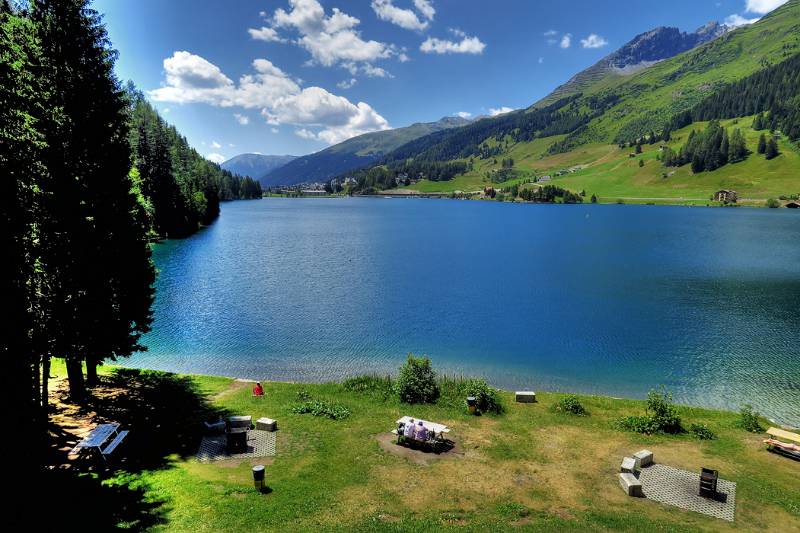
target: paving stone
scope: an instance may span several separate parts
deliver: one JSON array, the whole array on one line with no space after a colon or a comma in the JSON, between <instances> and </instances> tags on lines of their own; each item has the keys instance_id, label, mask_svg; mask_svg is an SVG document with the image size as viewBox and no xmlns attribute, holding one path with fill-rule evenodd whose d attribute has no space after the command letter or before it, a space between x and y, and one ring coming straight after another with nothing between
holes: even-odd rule
<instances>
[{"instance_id":1,"label":"paving stone","mask_svg":"<svg viewBox=\"0 0 800 533\"><path fill-rule=\"evenodd\" d=\"M226 450L226 435L207 436L202 439L199 450L197 454L197 459L202 462L206 462L225 459L249 458L274 456L276 452L276 434L273 432L258 430L248 430L247 447L247 452L230 454Z\"/></svg>"},{"instance_id":2,"label":"paving stone","mask_svg":"<svg viewBox=\"0 0 800 533\"><path fill-rule=\"evenodd\" d=\"M654 464L641 470L639 477L645 498L710 516L733 522L735 514L735 503L736 483L722 479L718 480L719 499L714 500L698 496L700 474L690 472L659 464Z\"/></svg>"}]
</instances>

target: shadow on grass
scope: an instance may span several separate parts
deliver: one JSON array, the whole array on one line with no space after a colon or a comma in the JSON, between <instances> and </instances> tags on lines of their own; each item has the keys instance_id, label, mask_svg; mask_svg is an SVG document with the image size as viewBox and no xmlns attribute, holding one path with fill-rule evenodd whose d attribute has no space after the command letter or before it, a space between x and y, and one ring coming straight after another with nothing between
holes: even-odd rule
<instances>
[{"instance_id":1,"label":"shadow on grass","mask_svg":"<svg viewBox=\"0 0 800 533\"><path fill-rule=\"evenodd\" d=\"M50 422L48 449L43 458L43 468L23 478L18 496L17 517L21 526L27 520L41 521L43 511L63 530L83 529L102 531L118 528L142 530L164 523L165 501L155 496L147 485L145 472L168 468L176 458L187 458L196 454L204 431L203 422L225 417L228 413L213 406L205 394L191 378L164 372L130 369L115 369L110 376L100 376L100 382L84 405L63 404L53 412L72 412L73 416L59 417L60 423ZM77 443L74 434L66 430L82 426L82 419L95 423L115 422L130 433L106 460L92 456L69 461L66 453ZM31 509L35 502L43 503L39 508Z\"/></svg>"}]
</instances>

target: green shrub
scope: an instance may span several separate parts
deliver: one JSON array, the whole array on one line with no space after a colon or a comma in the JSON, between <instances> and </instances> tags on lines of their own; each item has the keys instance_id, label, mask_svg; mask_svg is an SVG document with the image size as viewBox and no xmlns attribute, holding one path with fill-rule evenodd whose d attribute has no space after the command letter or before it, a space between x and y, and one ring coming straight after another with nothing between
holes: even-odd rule
<instances>
[{"instance_id":1,"label":"green shrub","mask_svg":"<svg viewBox=\"0 0 800 533\"><path fill-rule=\"evenodd\" d=\"M341 384L345 391L353 392L386 398L393 393L393 382L391 376L367 375L363 375L347 379Z\"/></svg>"},{"instance_id":2,"label":"green shrub","mask_svg":"<svg viewBox=\"0 0 800 533\"><path fill-rule=\"evenodd\" d=\"M739 421L737 425L741 428L752 433L760 433L764 430L759 421L759 413L754 411L751 405L747 404L740 409Z\"/></svg>"},{"instance_id":3,"label":"green shrub","mask_svg":"<svg viewBox=\"0 0 800 533\"><path fill-rule=\"evenodd\" d=\"M560 399L552 408L556 411L581 416L587 415L588 413L576 395L567 395Z\"/></svg>"},{"instance_id":4,"label":"green shrub","mask_svg":"<svg viewBox=\"0 0 800 533\"><path fill-rule=\"evenodd\" d=\"M779 208L781 204L780 203L779 201L773 198L769 198L766 202L766 207L771 208Z\"/></svg>"},{"instance_id":5,"label":"green shrub","mask_svg":"<svg viewBox=\"0 0 800 533\"><path fill-rule=\"evenodd\" d=\"M301 401L302 402L306 401L311 400L311 396L309 392L304 389L300 389L302 390L297 391L296 396L297 401Z\"/></svg>"},{"instance_id":6,"label":"green shrub","mask_svg":"<svg viewBox=\"0 0 800 533\"><path fill-rule=\"evenodd\" d=\"M676 434L684 431L676 409L672 402L672 394L662 388L660 391L652 390L648 393L646 413L644 416L630 416L621 418L614 423L620 429L648 434L657 433L665 433Z\"/></svg>"},{"instance_id":7,"label":"green shrub","mask_svg":"<svg viewBox=\"0 0 800 533\"><path fill-rule=\"evenodd\" d=\"M702 440L712 440L716 439L716 434L705 424L701 424L693 423L690 427L690 431L697 439Z\"/></svg>"},{"instance_id":8,"label":"green shrub","mask_svg":"<svg viewBox=\"0 0 800 533\"><path fill-rule=\"evenodd\" d=\"M324 417L334 420L340 420L346 418L350 415L349 409L342 405L337 403L320 400L309 400L291 407L291 411L298 414L311 414L314 416Z\"/></svg>"},{"instance_id":9,"label":"green shrub","mask_svg":"<svg viewBox=\"0 0 800 533\"><path fill-rule=\"evenodd\" d=\"M498 390L490 387L484 379L466 379L461 386L461 394L463 399L469 396L475 397L477 409L483 413L492 413L499 414L504 411L504 407L501 401L500 395Z\"/></svg>"},{"instance_id":10,"label":"green shrub","mask_svg":"<svg viewBox=\"0 0 800 533\"><path fill-rule=\"evenodd\" d=\"M436 379L436 374L432 367L430 359L426 357L416 357L412 354L409 354L406 362L400 369L398 377L394 385L394 389L400 400L407 403L435 403L441 393Z\"/></svg>"}]
</instances>

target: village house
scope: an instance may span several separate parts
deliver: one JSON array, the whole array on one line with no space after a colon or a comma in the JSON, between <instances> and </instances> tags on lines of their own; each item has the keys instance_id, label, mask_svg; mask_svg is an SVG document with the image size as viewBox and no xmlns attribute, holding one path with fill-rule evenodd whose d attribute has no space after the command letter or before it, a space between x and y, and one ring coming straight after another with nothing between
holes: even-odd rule
<instances>
[{"instance_id":1,"label":"village house","mask_svg":"<svg viewBox=\"0 0 800 533\"><path fill-rule=\"evenodd\" d=\"M735 203L738 197L736 191L730 190L721 190L716 192L713 196L713 200L725 203Z\"/></svg>"},{"instance_id":2,"label":"village house","mask_svg":"<svg viewBox=\"0 0 800 533\"><path fill-rule=\"evenodd\" d=\"M538 178L538 183L547 182L551 181L551 176L549 175L545 175Z\"/></svg>"}]
</instances>

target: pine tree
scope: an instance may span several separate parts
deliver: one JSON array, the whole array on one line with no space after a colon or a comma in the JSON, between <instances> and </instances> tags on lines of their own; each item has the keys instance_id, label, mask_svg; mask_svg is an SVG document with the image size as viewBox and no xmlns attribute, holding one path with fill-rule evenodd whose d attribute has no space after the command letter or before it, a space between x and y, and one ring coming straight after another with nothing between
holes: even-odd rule
<instances>
[{"instance_id":1,"label":"pine tree","mask_svg":"<svg viewBox=\"0 0 800 533\"><path fill-rule=\"evenodd\" d=\"M759 137L759 139L757 149L757 153L760 154L764 154L766 153L767 145L766 138L765 134L762 133Z\"/></svg>"},{"instance_id":2,"label":"pine tree","mask_svg":"<svg viewBox=\"0 0 800 533\"><path fill-rule=\"evenodd\" d=\"M764 121L763 112L758 114L757 114L753 121L752 125L752 129L757 131L760 130L764 129Z\"/></svg>"},{"instance_id":3,"label":"pine tree","mask_svg":"<svg viewBox=\"0 0 800 533\"><path fill-rule=\"evenodd\" d=\"M778 156L780 152L778 146L776 139L773 137L771 137L767 144L765 154L765 159L770 160Z\"/></svg>"}]
</instances>

